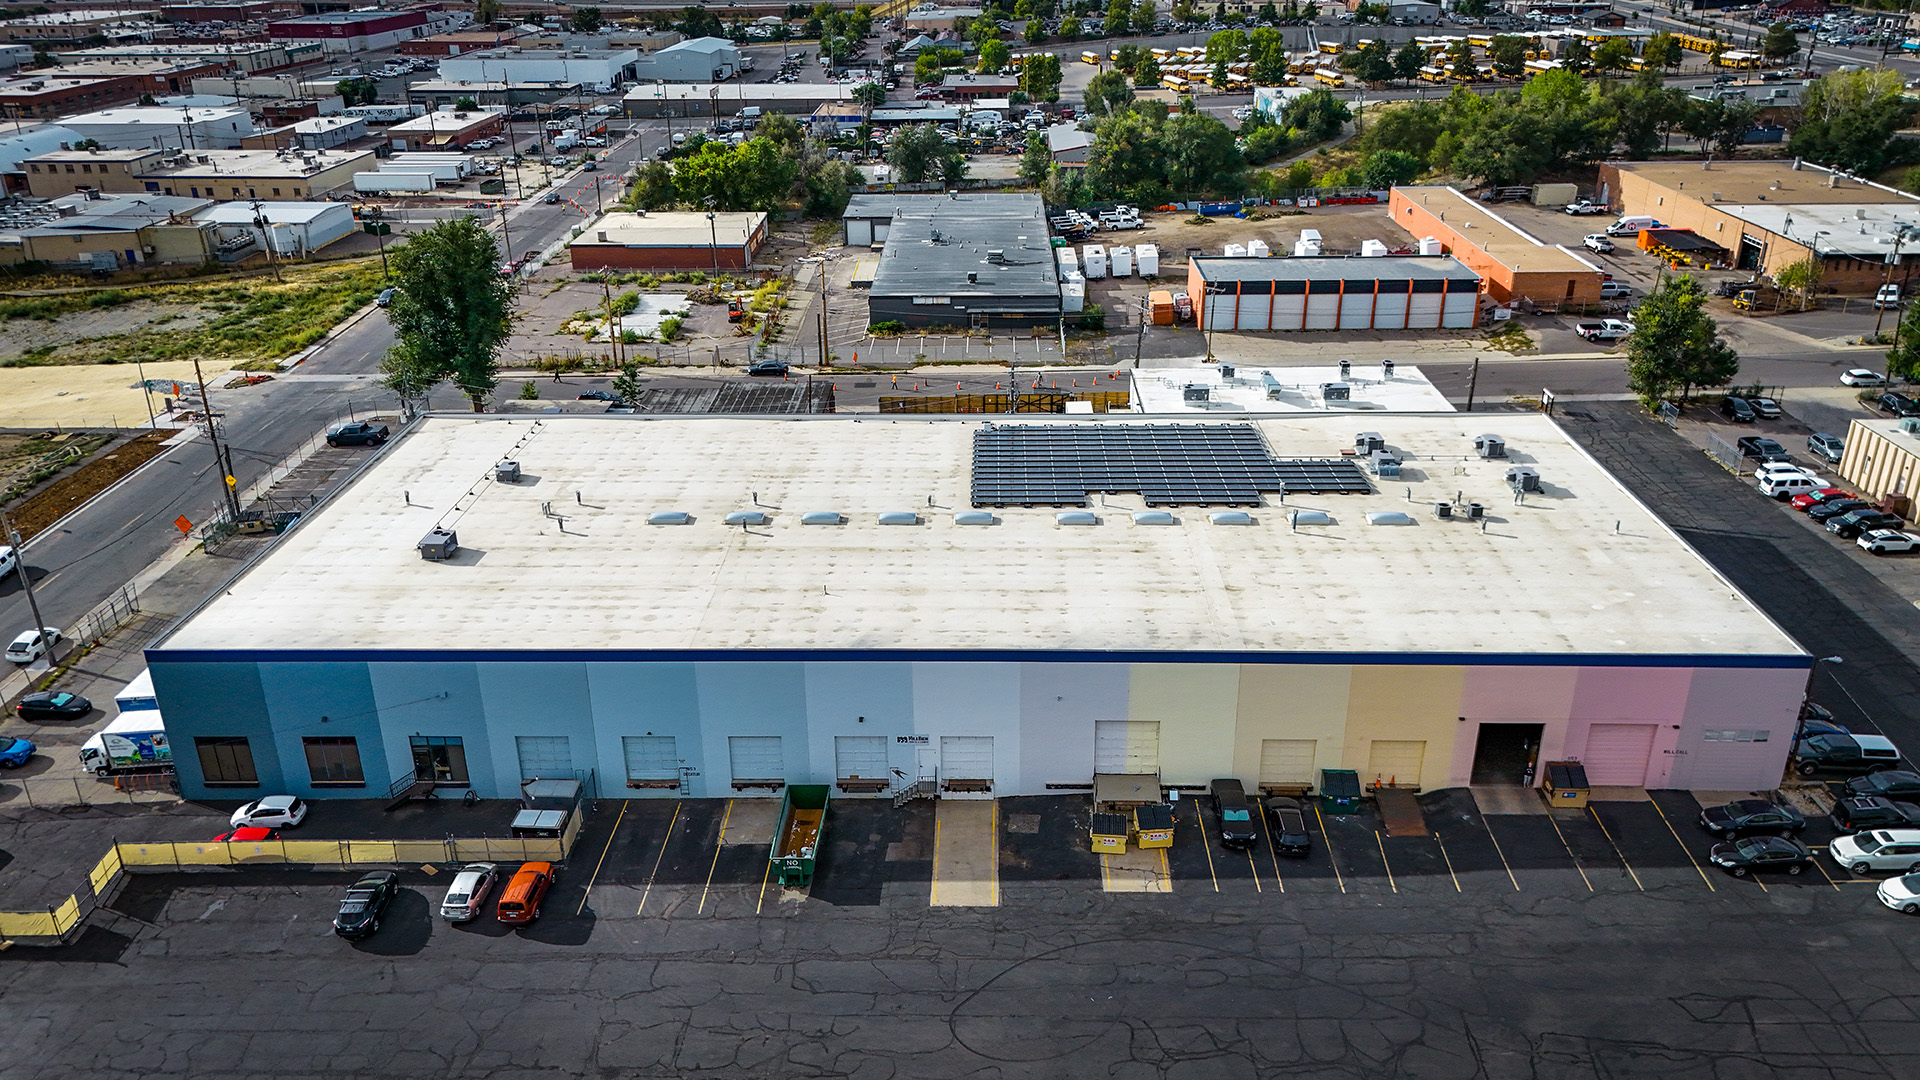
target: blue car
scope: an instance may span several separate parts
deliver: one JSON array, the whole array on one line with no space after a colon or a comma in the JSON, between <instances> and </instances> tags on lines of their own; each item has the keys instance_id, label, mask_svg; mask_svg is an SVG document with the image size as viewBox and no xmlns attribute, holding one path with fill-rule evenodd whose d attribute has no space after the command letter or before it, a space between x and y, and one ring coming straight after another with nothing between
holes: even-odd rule
<instances>
[{"instance_id":1,"label":"blue car","mask_svg":"<svg viewBox=\"0 0 1920 1080\"><path fill-rule=\"evenodd\" d=\"M7 745L0 749L0 768L17 768L25 764L35 752L35 745L27 739L15 738L9 741Z\"/></svg>"}]
</instances>

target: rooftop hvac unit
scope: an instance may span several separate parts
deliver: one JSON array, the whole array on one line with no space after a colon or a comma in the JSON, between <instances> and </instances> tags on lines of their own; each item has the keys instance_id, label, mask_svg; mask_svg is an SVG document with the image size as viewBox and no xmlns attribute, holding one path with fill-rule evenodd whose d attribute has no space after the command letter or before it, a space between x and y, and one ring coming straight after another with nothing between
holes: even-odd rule
<instances>
[{"instance_id":1,"label":"rooftop hvac unit","mask_svg":"<svg viewBox=\"0 0 1920 1080\"><path fill-rule=\"evenodd\" d=\"M1368 457L1368 467L1371 472L1383 478L1396 478L1400 475L1401 465L1400 459L1390 451L1382 449L1373 451Z\"/></svg>"},{"instance_id":2,"label":"rooftop hvac unit","mask_svg":"<svg viewBox=\"0 0 1920 1080\"><path fill-rule=\"evenodd\" d=\"M517 461L509 460L503 460L496 463L494 468L496 481L504 483L518 483L521 476L521 467Z\"/></svg>"},{"instance_id":3,"label":"rooftop hvac unit","mask_svg":"<svg viewBox=\"0 0 1920 1080\"><path fill-rule=\"evenodd\" d=\"M1232 363L1222 361L1219 366L1220 377L1224 381L1230 381L1235 378L1236 368Z\"/></svg>"},{"instance_id":4,"label":"rooftop hvac unit","mask_svg":"<svg viewBox=\"0 0 1920 1080\"><path fill-rule=\"evenodd\" d=\"M1539 472L1530 466L1515 466L1506 470L1505 479L1509 486L1517 492L1537 492L1541 491Z\"/></svg>"},{"instance_id":5,"label":"rooftop hvac unit","mask_svg":"<svg viewBox=\"0 0 1920 1080\"><path fill-rule=\"evenodd\" d=\"M1377 451L1384 450L1386 445L1382 436L1377 432L1362 432L1356 435L1354 444L1356 453L1362 455L1369 455Z\"/></svg>"},{"instance_id":6,"label":"rooftop hvac unit","mask_svg":"<svg viewBox=\"0 0 1920 1080\"><path fill-rule=\"evenodd\" d=\"M1188 383L1183 386L1182 391L1183 402L1192 402L1205 403L1210 399L1210 389L1206 384L1198 383Z\"/></svg>"},{"instance_id":7,"label":"rooftop hvac unit","mask_svg":"<svg viewBox=\"0 0 1920 1080\"><path fill-rule=\"evenodd\" d=\"M1504 458L1506 454L1505 440L1496 434L1483 434L1475 437L1473 441L1476 451L1480 457L1490 459Z\"/></svg>"},{"instance_id":8,"label":"rooftop hvac unit","mask_svg":"<svg viewBox=\"0 0 1920 1080\"><path fill-rule=\"evenodd\" d=\"M1320 388L1323 401L1348 401L1351 397L1351 387L1344 382L1322 383Z\"/></svg>"},{"instance_id":9,"label":"rooftop hvac unit","mask_svg":"<svg viewBox=\"0 0 1920 1080\"><path fill-rule=\"evenodd\" d=\"M1904 433L1911 434L1920 434L1920 418L1911 417L1901 419L1898 423L1898 430Z\"/></svg>"},{"instance_id":10,"label":"rooftop hvac unit","mask_svg":"<svg viewBox=\"0 0 1920 1080\"><path fill-rule=\"evenodd\" d=\"M450 529L435 527L417 545L423 559L430 561L444 561L451 558L458 550L456 533Z\"/></svg>"}]
</instances>

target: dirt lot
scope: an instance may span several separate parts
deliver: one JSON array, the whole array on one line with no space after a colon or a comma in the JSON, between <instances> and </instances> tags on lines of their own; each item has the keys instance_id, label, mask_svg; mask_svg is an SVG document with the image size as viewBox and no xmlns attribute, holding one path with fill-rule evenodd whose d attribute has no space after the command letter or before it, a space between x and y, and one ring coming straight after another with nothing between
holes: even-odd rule
<instances>
[{"instance_id":1,"label":"dirt lot","mask_svg":"<svg viewBox=\"0 0 1920 1080\"><path fill-rule=\"evenodd\" d=\"M179 433L172 431L143 433L115 444L8 508L10 518L26 540L163 451L164 444ZM38 460L70 441L83 448L88 444L77 440L92 438L94 447L107 445L106 438L77 436L14 437L0 452L10 459Z\"/></svg>"}]
</instances>

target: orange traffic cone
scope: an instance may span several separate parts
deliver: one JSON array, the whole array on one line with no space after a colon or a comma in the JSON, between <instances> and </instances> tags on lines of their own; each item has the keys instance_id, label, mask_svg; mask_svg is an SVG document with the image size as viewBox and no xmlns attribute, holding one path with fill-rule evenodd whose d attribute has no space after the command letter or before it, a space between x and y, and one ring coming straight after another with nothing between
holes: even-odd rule
<instances>
[{"instance_id":1,"label":"orange traffic cone","mask_svg":"<svg viewBox=\"0 0 1920 1080\"><path fill-rule=\"evenodd\" d=\"M962 391L962 385L960 382L956 382L956 392Z\"/></svg>"}]
</instances>

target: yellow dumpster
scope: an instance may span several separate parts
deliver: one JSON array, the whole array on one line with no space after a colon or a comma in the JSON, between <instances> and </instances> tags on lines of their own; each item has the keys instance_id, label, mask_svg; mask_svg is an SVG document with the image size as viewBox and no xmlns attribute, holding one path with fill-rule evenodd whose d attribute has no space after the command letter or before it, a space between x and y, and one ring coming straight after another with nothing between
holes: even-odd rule
<instances>
[{"instance_id":1,"label":"yellow dumpster","mask_svg":"<svg viewBox=\"0 0 1920 1080\"><path fill-rule=\"evenodd\" d=\"M1170 848L1173 842L1174 830L1174 819L1171 807L1165 803L1144 804L1134 809L1134 829L1139 847L1143 849Z\"/></svg>"},{"instance_id":2,"label":"yellow dumpster","mask_svg":"<svg viewBox=\"0 0 1920 1080\"><path fill-rule=\"evenodd\" d=\"M1128 819L1123 815L1111 813L1097 813L1092 816L1091 833L1091 850L1097 854L1122 854L1126 852L1128 832Z\"/></svg>"}]
</instances>

